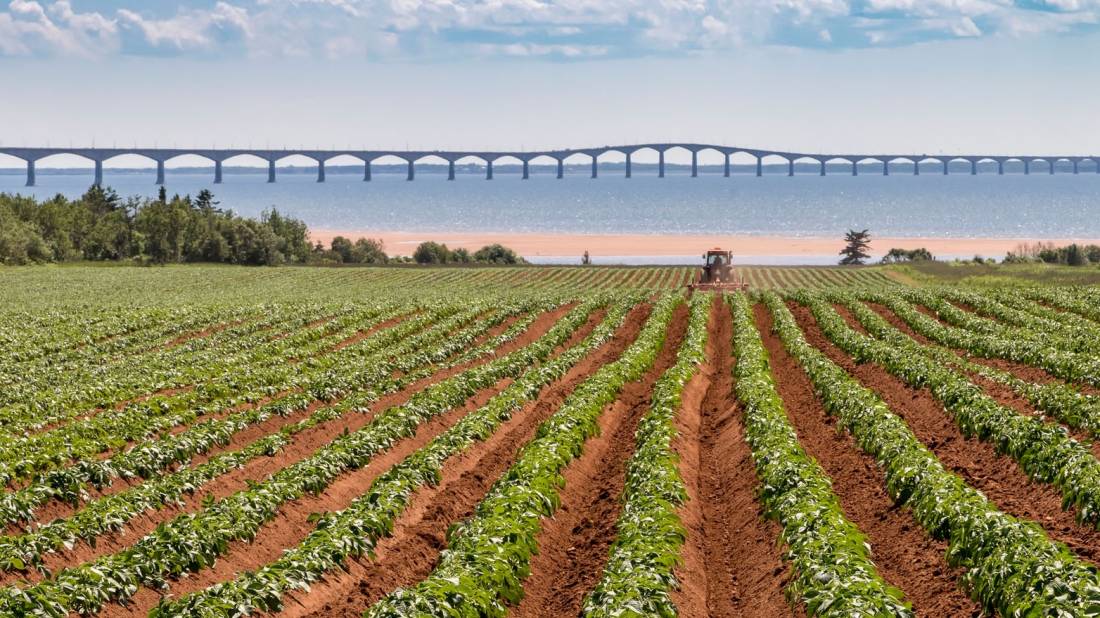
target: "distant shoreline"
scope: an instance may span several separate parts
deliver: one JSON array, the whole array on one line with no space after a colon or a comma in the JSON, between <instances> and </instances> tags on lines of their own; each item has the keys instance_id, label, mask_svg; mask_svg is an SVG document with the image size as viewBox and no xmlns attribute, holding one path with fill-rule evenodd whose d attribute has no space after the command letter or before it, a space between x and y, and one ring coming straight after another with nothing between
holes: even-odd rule
<instances>
[{"instance_id":1,"label":"distant shoreline","mask_svg":"<svg viewBox=\"0 0 1100 618\"><path fill-rule=\"evenodd\" d=\"M328 244L334 236L381 238L390 254L409 255L420 242L429 240L445 243L452 248L476 249L486 244L499 243L511 248L528 258L548 257L579 258L586 250L594 257L683 257L699 255L708 248L717 247L731 249L740 261L759 257L773 263L776 258L805 259L814 264L835 256L843 245L842 238L742 235L529 233L445 231L405 232L401 231L310 229L311 240ZM892 248L911 249L925 247L937 257L945 258L982 256L1001 258L1022 243L1051 242L1059 245L1074 244L1100 244L1100 239L878 237L872 240L872 256L876 260Z\"/></svg>"}]
</instances>

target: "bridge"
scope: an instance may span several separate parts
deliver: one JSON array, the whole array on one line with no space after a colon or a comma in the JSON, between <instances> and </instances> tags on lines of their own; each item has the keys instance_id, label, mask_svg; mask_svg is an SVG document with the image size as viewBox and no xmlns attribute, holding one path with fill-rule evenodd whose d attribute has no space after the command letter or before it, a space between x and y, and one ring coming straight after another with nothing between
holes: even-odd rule
<instances>
[{"instance_id":1,"label":"bridge","mask_svg":"<svg viewBox=\"0 0 1100 618\"><path fill-rule=\"evenodd\" d=\"M531 163L537 161L556 162L558 179L564 176L566 159L579 155L591 158L591 178L598 178L600 157L613 152L625 156L625 177L632 177L632 156L641 151L655 152L658 156L658 177L665 177L665 153L679 149L691 154L691 177L699 176L699 153L712 151L724 156L724 176L730 176L732 156L743 153L755 158L755 176L763 176L764 158L779 158L787 161L787 175L794 176L796 163L807 162L818 165L820 176L826 176L826 164L838 162L850 164L852 176L858 175L860 163L875 162L881 165L881 174L889 176L891 163L903 161L913 165L913 175L920 175L921 164L938 163L944 175L949 174L949 164L960 161L969 163L970 175L977 175L979 163L996 162L998 174L1003 175L1006 162L1023 163L1025 174L1030 174L1032 166L1037 164L1053 175L1056 164L1070 162L1074 174L1089 166L1100 175L1100 155L1023 155L833 154L790 152L697 143L650 143L573 149L533 151L460 151L257 149L71 148L0 147L0 154L20 159L26 162L26 186L34 186L36 182L36 161L56 155L74 155L94 162L94 184L102 184L104 162L120 156L134 155L147 158L156 164L156 184L165 184L165 162L181 156L199 156L214 163L214 183L222 183L224 162L241 156L268 162L268 182L276 182L276 162L291 156L302 156L317 162L317 182L325 182L325 163L333 158L345 156L360 160L364 168L363 180L371 181L373 160L392 156L405 162L407 180L414 180L416 163L429 159L448 163L448 180L454 180L456 163L469 159L480 161L485 167L487 179L492 179L494 162L505 160L522 163L522 178L529 178Z\"/></svg>"}]
</instances>

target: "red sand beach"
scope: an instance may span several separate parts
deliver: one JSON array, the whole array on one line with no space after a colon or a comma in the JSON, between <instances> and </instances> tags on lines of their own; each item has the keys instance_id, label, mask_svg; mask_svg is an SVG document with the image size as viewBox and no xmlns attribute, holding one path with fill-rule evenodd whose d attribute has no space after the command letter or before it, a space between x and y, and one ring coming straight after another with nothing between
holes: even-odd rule
<instances>
[{"instance_id":1,"label":"red sand beach","mask_svg":"<svg viewBox=\"0 0 1100 618\"><path fill-rule=\"evenodd\" d=\"M335 236L381 238L388 253L408 256L420 242L429 240L445 243L450 247L474 250L486 244L499 243L512 248L524 256L580 256L586 249L592 256L678 256L693 255L712 247L730 248L739 256L758 256L762 258L779 256L808 258L835 255L843 245L842 238L716 235L575 234L560 233L441 232L353 231L352 230L312 230L311 237L326 244ZM877 237L872 240L872 253L880 255L892 248L914 249L922 246L937 256L981 256L1001 258L1022 243L1042 241L1062 245L1074 242L1100 244L1100 239L950 238L903 238Z\"/></svg>"}]
</instances>

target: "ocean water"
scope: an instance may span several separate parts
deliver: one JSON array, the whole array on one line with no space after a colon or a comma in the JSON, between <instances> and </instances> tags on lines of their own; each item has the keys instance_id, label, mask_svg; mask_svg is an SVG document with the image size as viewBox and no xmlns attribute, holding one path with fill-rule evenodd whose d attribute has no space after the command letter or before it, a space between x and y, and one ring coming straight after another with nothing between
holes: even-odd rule
<instances>
[{"instance_id":1,"label":"ocean water","mask_svg":"<svg viewBox=\"0 0 1100 618\"><path fill-rule=\"evenodd\" d=\"M265 174L225 173L223 184L213 185L212 173L167 171L168 193L193 194L206 187L212 190L223 207L251 217L272 206L317 228L359 230L608 233L705 233L836 237L849 228L870 228L876 236L1100 238L1100 175L1090 170L1079 175L1034 173L1029 176L955 173L949 176L926 172L919 176L897 172L888 177L862 171L858 178L842 173L827 176L766 174L763 178L738 173L729 178L707 171L694 178L677 169L662 179L638 170L630 180L610 170L591 180L586 173L570 170L562 181L539 169L525 182L517 174L498 169L490 182L480 175L461 174L452 183L438 173L419 172L412 183L399 174L375 173L372 182L364 182L359 174L328 172L326 183L317 183L313 173L280 173L277 183L267 184ZM26 188L21 174L0 174L0 192L31 194L43 198L59 193L77 197L91 184L91 173L53 174L40 172L37 187ZM154 173L113 172L107 169L104 182L123 195L155 196Z\"/></svg>"}]
</instances>

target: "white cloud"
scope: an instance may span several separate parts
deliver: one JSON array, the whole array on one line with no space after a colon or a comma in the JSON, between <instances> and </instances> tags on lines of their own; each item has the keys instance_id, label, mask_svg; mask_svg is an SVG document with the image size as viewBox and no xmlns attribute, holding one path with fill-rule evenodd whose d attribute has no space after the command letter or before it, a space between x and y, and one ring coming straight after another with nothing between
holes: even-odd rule
<instances>
[{"instance_id":1,"label":"white cloud","mask_svg":"<svg viewBox=\"0 0 1100 618\"><path fill-rule=\"evenodd\" d=\"M180 51L201 50L211 50L221 43L250 38L251 33L247 10L220 0L211 11L192 10L180 12L170 18L160 19L149 19L137 12L121 8L117 13L121 28L140 32L145 42L154 48Z\"/></svg>"},{"instance_id":2,"label":"white cloud","mask_svg":"<svg viewBox=\"0 0 1100 618\"><path fill-rule=\"evenodd\" d=\"M132 0L114 11L77 12L68 0L8 0L6 11L0 7L0 55L48 54L100 56L118 53L197 54L249 54L259 56L400 57L433 59L488 55L569 58L678 53L753 45L836 47L910 44L933 39L1057 33L1100 26L1100 0L1035 0L1025 9L1012 0L661 0L296 0L221 0L212 6L189 6L186 2L173 13L166 13L163 5Z\"/></svg>"}]
</instances>

